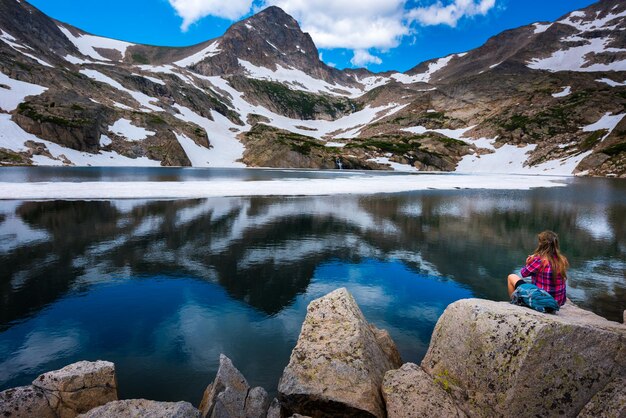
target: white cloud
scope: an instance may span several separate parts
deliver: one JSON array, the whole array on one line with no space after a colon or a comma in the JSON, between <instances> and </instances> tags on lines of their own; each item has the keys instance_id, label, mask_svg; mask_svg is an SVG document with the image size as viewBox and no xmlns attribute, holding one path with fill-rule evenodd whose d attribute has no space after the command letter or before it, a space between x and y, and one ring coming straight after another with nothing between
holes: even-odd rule
<instances>
[{"instance_id":1,"label":"white cloud","mask_svg":"<svg viewBox=\"0 0 626 418\"><path fill-rule=\"evenodd\" d=\"M407 11L406 17L411 22L415 21L422 25L426 26L443 24L455 27L458 21L464 17L470 17L478 15L484 15L495 6L496 0L454 0L452 3L445 5L440 1L426 7L419 7Z\"/></svg>"},{"instance_id":2,"label":"white cloud","mask_svg":"<svg viewBox=\"0 0 626 418\"><path fill-rule=\"evenodd\" d=\"M187 31L190 25L203 18L209 16L214 16L232 20L238 19L249 13L251 9L253 0L230 0L226 1L218 0L168 0L170 4L175 10L178 15L183 18L183 22L181 26L181 31Z\"/></svg>"},{"instance_id":3,"label":"white cloud","mask_svg":"<svg viewBox=\"0 0 626 418\"><path fill-rule=\"evenodd\" d=\"M401 37L409 33L409 29L403 22L404 5L406 0L361 0L357 2L350 0L265 0L264 6L274 5L280 7L295 18L300 24L303 30L311 35L316 45L321 48L331 48L366 49L371 48L388 49L398 46Z\"/></svg>"},{"instance_id":4,"label":"white cloud","mask_svg":"<svg viewBox=\"0 0 626 418\"><path fill-rule=\"evenodd\" d=\"M373 49L384 52L399 45L404 37L415 32L417 26L423 26L444 24L454 27L460 19L485 14L495 6L497 0L444 0L432 0L422 1L423 7L410 6L408 0L329 0L168 0L183 20L182 29L186 30L193 23L209 15L235 20L249 13L272 5L280 7L297 20L304 31L309 33L318 48L329 49L342 48L354 51L354 56L351 62L355 65L364 65L368 63L378 63L382 60L367 51Z\"/></svg>"},{"instance_id":5,"label":"white cloud","mask_svg":"<svg viewBox=\"0 0 626 418\"><path fill-rule=\"evenodd\" d=\"M371 54L366 50L359 49L354 51L354 55L350 62L355 66L367 66L367 64L381 64L382 62L381 58L378 57Z\"/></svg>"}]
</instances>

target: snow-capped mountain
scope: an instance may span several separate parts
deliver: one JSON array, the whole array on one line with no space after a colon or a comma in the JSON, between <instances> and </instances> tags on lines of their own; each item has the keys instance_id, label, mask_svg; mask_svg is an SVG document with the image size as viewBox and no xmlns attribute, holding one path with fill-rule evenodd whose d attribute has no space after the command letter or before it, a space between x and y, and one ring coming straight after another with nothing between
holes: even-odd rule
<instances>
[{"instance_id":1,"label":"snow-capped mountain","mask_svg":"<svg viewBox=\"0 0 626 418\"><path fill-rule=\"evenodd\" d=\"M231 26L223 36L186 48L146 46L95 36L49 18L23 0L0 0L0 165L175 165L221 167L243 166L376 169L566 174L579 173L626 176L626 22L626 4L618 0L604 0L552 22L541 22L501 33L474 50L422 63L405 73L374 74L364 69L339 71L324 64L310 36L302 32L294 19L275 6Z\"/></svg>"}]
</instances>

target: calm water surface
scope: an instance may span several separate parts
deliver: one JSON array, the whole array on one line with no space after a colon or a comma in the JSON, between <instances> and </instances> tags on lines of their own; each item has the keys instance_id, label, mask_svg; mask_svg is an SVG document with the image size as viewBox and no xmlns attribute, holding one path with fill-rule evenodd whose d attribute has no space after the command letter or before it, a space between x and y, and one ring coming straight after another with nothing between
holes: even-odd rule
<instances>
[{"instance_id":1,"label":"calm water surface","mask_svg":"<svg viewBox=\"0 0 626 418\"><path fill-rule=\"evenodd\" d=\"M391 332L405 361L419 362L425 353L435 322L449 303L467 297L506 300L505 276L518 269L535 246L537 232L548 228L558 232L571 265L568 296L582 306L610 319L619 320L626 305L626 181L601 179L571 179L567 187L526 191L428 191L390 195L277 198L221 198L205 200L29 201L0 201L0 389L30 383L38 374L83 359L106 359L116 363L121 397L197 401L216 372L220 352L228 355L253 385L262 385L273 393L295 343L309 302L343 285L351 291L370 322ZM0 181L188 180L237 176L244 181L306 175L316 179L331 173L270 170L76 169L72 170L20 169L0 172Z\"/></svg>"}]
</instances>

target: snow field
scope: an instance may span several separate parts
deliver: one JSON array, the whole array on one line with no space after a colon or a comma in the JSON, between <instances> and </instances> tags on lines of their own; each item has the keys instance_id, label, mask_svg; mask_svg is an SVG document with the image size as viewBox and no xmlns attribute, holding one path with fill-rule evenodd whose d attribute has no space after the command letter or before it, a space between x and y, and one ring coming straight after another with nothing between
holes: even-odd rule
<instances>
[{"instance_id":1,"label":"snow field","mask_svg":"<svg viewBox=\"0 0 626 418\"><path fill-rule=\"evenodd\" d=\"M24 102L26 97L39 95L49 89L45 87L13 79L0 72L0 85L8 86L9 88L0 87L0 109L9 112L15 110L20 103Z\"/></svg>"},{"instance_id":2,"label":"snow field","mask_svg":"<svg viewBox=\"0 0 626 418\"><path fill-rule=\"evenodd\" d=\"M111 61L111 60L102 56L93 48L106 49L110 49L119 51L124 59L127 48L136 44L85 34L77 36L73 35L66 27L59 25L59 28L70 42L72 42L80 52L84 55L100 61Z\"/></svg>"}]
</instances>

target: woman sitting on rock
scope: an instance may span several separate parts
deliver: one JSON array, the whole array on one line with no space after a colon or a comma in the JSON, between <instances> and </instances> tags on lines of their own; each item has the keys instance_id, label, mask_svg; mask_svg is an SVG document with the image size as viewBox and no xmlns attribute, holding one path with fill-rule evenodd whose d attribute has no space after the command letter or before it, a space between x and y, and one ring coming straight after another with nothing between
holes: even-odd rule
<instances>
[{"instance_id":1,"label":"woman sitting on rock","mask_svg":"<svg viewBox=\"0 0 626 418\"><path fill-rule=\"evenodd\" d=\"M526 265L520 271L522 277L526 277L531 276L533 284L549 293L553 296L560 307L566 302L566 270L569 265L567 258L560 253L558 238L557 234L551 231L544 231L538 234L538 245L534 253L526 258ZM511 273L508 277L508 292L510 297L517 288L526 282L517 275Z\"/></svg>"}]
</instances>

